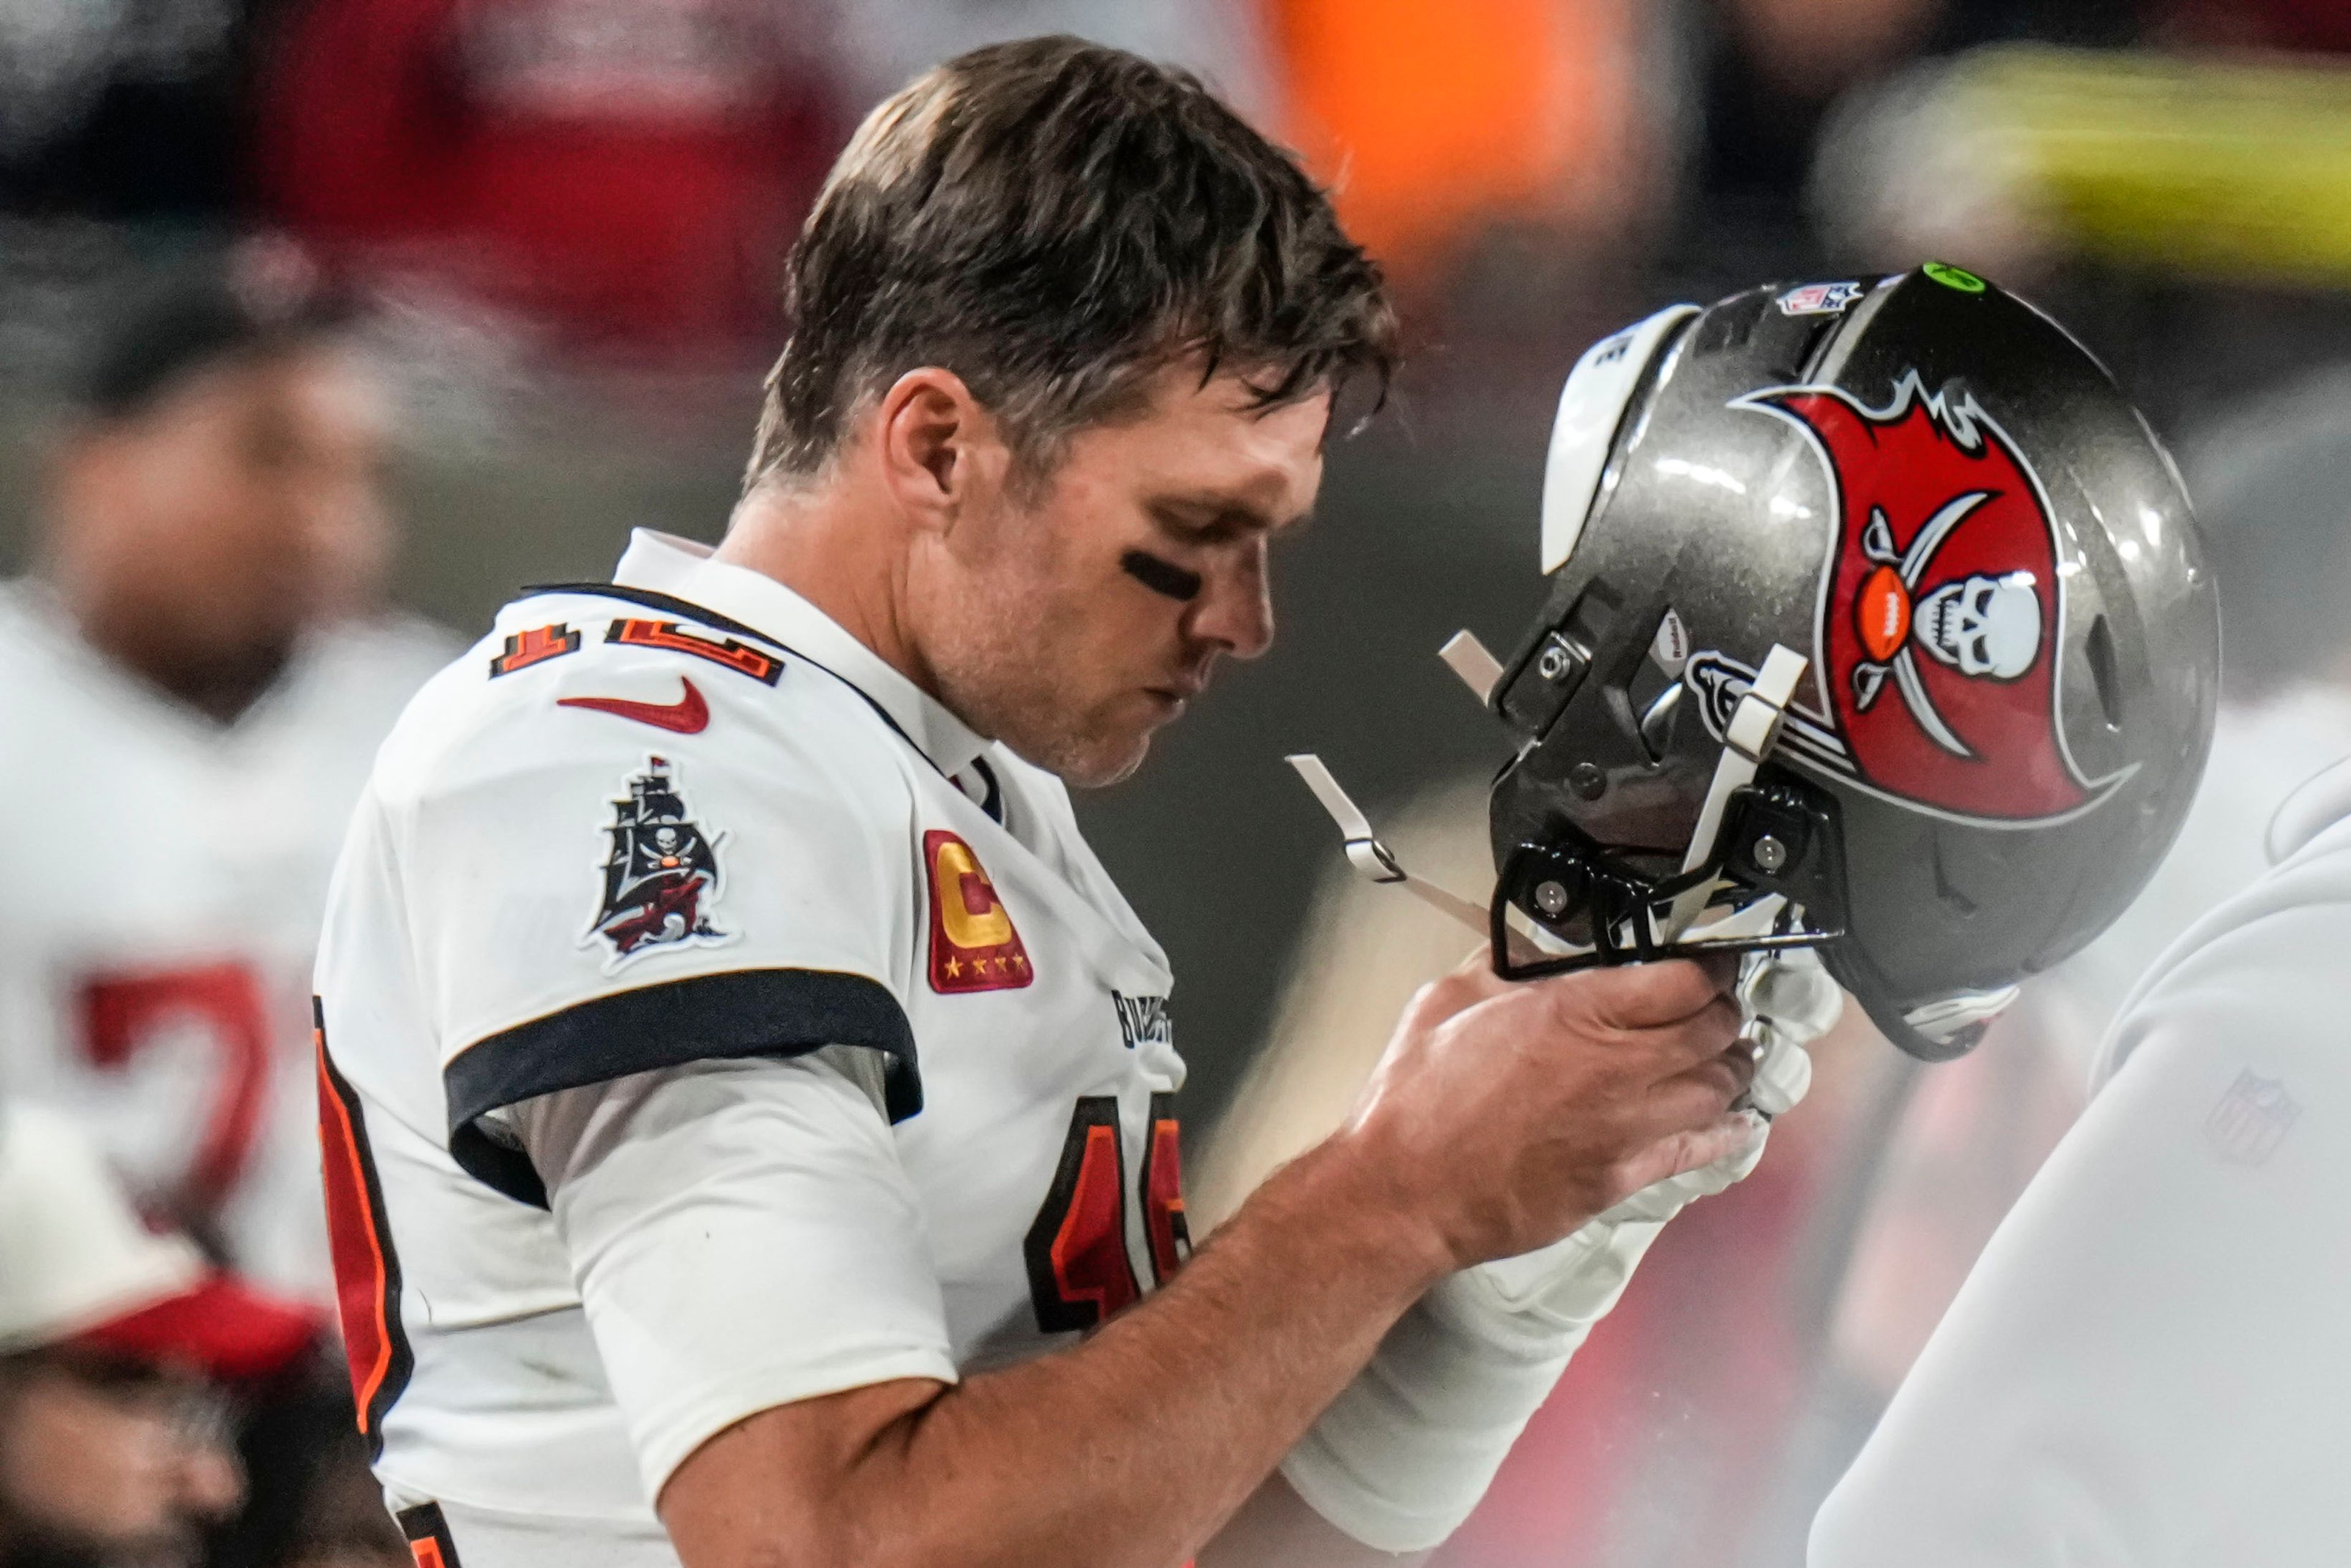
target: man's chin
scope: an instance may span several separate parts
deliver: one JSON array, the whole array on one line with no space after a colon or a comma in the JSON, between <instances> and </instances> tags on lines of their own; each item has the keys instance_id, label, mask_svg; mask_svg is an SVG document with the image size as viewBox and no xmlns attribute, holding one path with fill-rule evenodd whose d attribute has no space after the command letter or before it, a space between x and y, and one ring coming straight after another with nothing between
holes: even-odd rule
<instances>
[{"instance_id":1,"label":"man's chin","mask_svg":"<svg viewBox=\"0 0 2351 1568\"><path fill-rule=\"evenodd\" d=\"M1103 789L1123 782L1140 769L1150 749L1154 732L1116 736L1056 737L1040 744L1024 745L1008 736L1005 742L1025 760L1053 774L1072 789Z\"/></svg>"},{"instance_id":2,"label":"man's chin","mask_svg":"<svg viewBox=\"0 0 2351 1568\"><path fill-rule=\"evenodd\" d=\"M1115 747L1104 747L1071 760L1071 766L1053 769L1070 787L1088 789L1104 789L1124 782L1140 769L1149 752L1152 737L1148 733Z\"/></svg>"}]
</instances>

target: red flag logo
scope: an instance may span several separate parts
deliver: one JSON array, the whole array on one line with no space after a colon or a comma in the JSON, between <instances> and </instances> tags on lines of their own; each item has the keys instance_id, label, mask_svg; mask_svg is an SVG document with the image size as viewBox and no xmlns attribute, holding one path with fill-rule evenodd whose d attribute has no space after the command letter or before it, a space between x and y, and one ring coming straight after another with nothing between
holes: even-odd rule
<instances>
[{"instance_id":1,"label":"red flag logo","mask_svg":"<svg viewBox=\"0 0 2351 1568\"><path fill-rule=\"evenodd\" d=\"M1789 420L1805 433L1828 468L1837 512L1817 611L1814 664L1828 735L1798 754L1853 774L1881 796L1970 819L2025 823L2066 815L2097 800L2105 789L2081 777L2067 752L2058 717L2057 657L2065 620L2057 536L2044 493L2020 452L1971 398L1928 395L1916 374L1904 377L1889 409L1869 410L1838 389L1791 388L1757 392L1737 403Z\"/></svg>"}]
</instances>

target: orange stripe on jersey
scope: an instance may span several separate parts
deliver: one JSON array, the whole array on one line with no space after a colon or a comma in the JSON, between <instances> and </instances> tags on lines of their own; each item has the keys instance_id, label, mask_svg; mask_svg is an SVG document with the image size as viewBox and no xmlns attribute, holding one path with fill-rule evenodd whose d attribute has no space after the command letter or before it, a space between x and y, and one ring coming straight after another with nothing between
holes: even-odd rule
<instances>
[{"instance_id":1,"label":"orange stripe on jersey","mask_svg":"<svg viewBox=\"0 0 2351 1568\"><path fill-rule=\"evenodd\" d=\"M581 643L580 632L560 622L518 632L505 639L504 651L490 661L491 679L577 652Z\"/></svg>"},{"instance_id":2,"label":"orange stripe on jersey","mask_svg":"<svg viewBox=\"0 0 2351 1568\"><path fill-rule=\"evenodd\" d=\"M437 1541L428 1539L408 1542L416 1568L448 1568Z\"/></svg>"},{"instance_id":3,"label":"orange stripe on jersey","mask_svg":"<svg viewBox=\"0 0 2351 1568\"><path fill-rule=\"evenodd\" d=\"M1146 1145L1141 1187L1148 1248L1156 1283L1165 1284L1191 1256L1191 1241L1181 1183L1180 1126L1172 1111L1173 1095L1155 1094L1152 1098L1150 1133Z\"/></svg>"},{"instance_id":4,"label":"orange stripe on jersey","mask_svg":"<svg viewBox=\"0 0 2351 1568\"><path fill-rule=\"evenodd\" d=\"M314 1028L326 1210L340 1319L347 1350L359 1430L380 1448L381 1417L405 1385L413 1359L397 1317L398 1270L382 1218L381 1199L356 1093L335 1069L327 1050L322 1025Z\"/></svg>"},{"instance_id":5,"label":"orange stripe on jersey","mask_svg":"<svg viewBox=\"0 0 2351 1568\"><path fill-rule=\"evenodd\" d=\"M782 674L782 662L734 639L712 640L685 632L678 622L632 618L613 621L607 633L607 643L677 652L702 658L774 686Z\"/></svg>"}]
</instances>

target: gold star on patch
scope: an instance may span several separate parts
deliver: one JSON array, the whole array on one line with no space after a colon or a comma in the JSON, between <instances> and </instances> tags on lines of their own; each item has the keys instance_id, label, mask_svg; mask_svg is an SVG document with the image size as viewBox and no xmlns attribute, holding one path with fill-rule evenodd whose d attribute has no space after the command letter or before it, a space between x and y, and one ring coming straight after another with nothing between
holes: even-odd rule
<instances>
[{"instance_id":1,"label":"gold star on patch","mask_svg":"<svg viewBox=\"0 0 2351 1568\"><path fill-rule=\"evenodd\" d=\"M962 967L959 961L952 956L946 961L945 967L950 977L959 977L962 971Z\"/></svg>"}]
</instances>

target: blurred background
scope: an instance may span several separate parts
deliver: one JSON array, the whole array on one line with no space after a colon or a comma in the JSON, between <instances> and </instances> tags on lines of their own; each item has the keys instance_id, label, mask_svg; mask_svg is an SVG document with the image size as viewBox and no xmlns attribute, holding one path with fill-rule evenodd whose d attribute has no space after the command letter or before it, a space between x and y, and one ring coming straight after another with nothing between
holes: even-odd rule
<instances>
[{"instance_id":1,"label":"blurred background","mask_svg":"<svg viewBox=\"0 0 2351 1568\"><path fill-rule=\"evenodd\" d=\"M1975 1058L1921 1073L1856 1025L1823 1044L1819 1083L1753 1181L1678 1221L1442 1562L1454 1567L1799 1563L1804 1525L2001 1214L2080 1105L2090 1055L2129 981L2196 913L2259 872L2264 827L2294 782L2351 749L2351 668L2338 628L2351 572L2351 5L2307 0L0 0L0 570L19 580L0 601L0 836L18 881L0 923L0 1093L75 1113L131 1201L293 1309L329 1301L313 1193L306 946L349 800L405 695L525 583L605 576L633 526L715 539L734 500L777 321L778 259L825 167L862 110L919 68L989 39L1069 30L1193 68L1309 163L1399 287L1412 352L1388 407L1333 451L1320 517L1279 567L1280 643L1172 733L1137 780L1079 801L1088 834L1175 959L1196 1213L1210 1224L1266 1169L1337 1119L1405 997L1467 947L1420 906L1348 884L1334 837L1280 757L1319 750L1407 855L1459 888L1483 888L1481 783L1502 758L1499 732L1433 656L1457 627L1507 653L1537 600L1536 507L1552 402L1583 345L1654 308L1764 282L1864 278L1935 256L1987 274L2046 308L2099 352L2181 459L2222 587L2229 700L2204 796L2158 883L2110 937L2039 982ZM256 1370L189 1331L92 1351L92 1331L153 1305L133 1296L16 1304L0 1285L0 1564L405 1562L371 1508L334 1345ZM67 1429L148 1489L137 1519L70 1497L26 1455ZM42 1427L44 1401L80 1398L113 1423ZM191 1422L190 1387L224 1396L217 1420Z\"/></svg>"}]
</instances>

